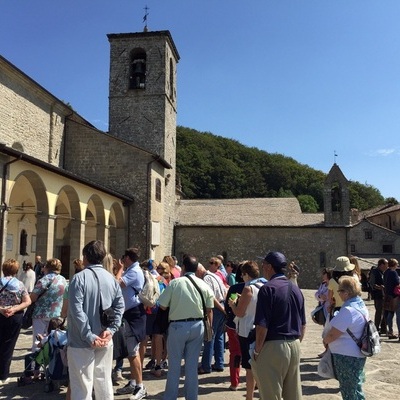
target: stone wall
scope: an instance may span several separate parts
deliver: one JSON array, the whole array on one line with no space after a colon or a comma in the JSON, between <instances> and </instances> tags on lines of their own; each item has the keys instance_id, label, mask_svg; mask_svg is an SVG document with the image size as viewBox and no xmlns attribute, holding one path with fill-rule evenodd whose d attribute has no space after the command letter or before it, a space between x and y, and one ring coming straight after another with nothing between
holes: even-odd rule
<instances>
[{"instance_id":1,"label":"stone wall","mask_svg":"<svg viewBox=\"0 0 400 400\"><path fill-rule=\"evenodd\" d=\"M129 235L127 246L138 246L141 250L142 258L150 257L151 233L151 222L159 220L162 224L161 237L161 244L157 249L157 255L165 255L171 252L173 228L173 218L164 207L165 203L168 207L169 199L165 194L164 168L160 166L153 156L130 145L94 129L68 120L66 138L66 169L117 192L133 198L134 202L130 206L129 219L127 223L127 231ZM163 203L154 202L155 194L155 178L161 179Z\"/></svg>"},{"instance_id":2,"label":"stone wall","mask_svg":"<svg viewBox=\"0 0 400 400\"><path fill-rule=\"evenodd\" d=\"M62 154L61 150L64 125L64 116L70 112L69 108L55 98L22 73L9 65L6 61L1 59L0 64L0 112L1 142L8 146L51 164L59 166L62 164Z\"/></svg>"},{"instance_id":3,"label":"stone wall","mask_svg":"<svg viewBox=\"0 0 400 400\"><path fill-rule=\"evenodd\" d=\"M384 257L389 258L393 256L397 257L400 252L400 235L395 233L392 231L369 222L368 220L364 220L351 228L349 236L349 244L353 246L356 254L371 255L376 255L379 257ZM385 254L384 249L385 244L392 247L392 252Z\"/></svg>"},{"instance_id":4,"label":"stone wall","mask_svg":"<svg viewBox=\"0 0 400 400\"><path fill-rule=\"evenodd\" d=\"M306 227L300 228L238 227L188 227L176 226L175 231L175 254L181 262L182 254L189 253L195 255L206 266L210 256L226 253L228 260L238 261L249 259L254 259L258 256L264 256L269 251L280 251L284 253L289 261L295 260L302 270L299 278L299 285L304 288L317 288L320 281L320 272L323 267L333 267L335 259L339 256L347 254L346 243L346 228L322 228ZM321 253L325 253L325 265L321 259Z\"/></svg>"}]
</instances>

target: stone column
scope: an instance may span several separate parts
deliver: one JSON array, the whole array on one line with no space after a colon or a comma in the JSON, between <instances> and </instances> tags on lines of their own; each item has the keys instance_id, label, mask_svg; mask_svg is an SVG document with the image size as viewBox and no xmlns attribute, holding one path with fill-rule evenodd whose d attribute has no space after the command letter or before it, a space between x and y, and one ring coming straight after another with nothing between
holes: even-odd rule
<instances>
[{"instance_id":1,"label":"stone column","mask_svg":"<svg viewBox=\"0 0 400 400\"><path fill-rule=\"evenodd\" d=\"M72 261L77 258L82 258L82 250L84 246L85 235L86 221L76 220L71 220L70 247L70 277L72 277L74 273L74 269L73 266Z\"/></svg>"},{"instance_id":2,"label":"stone column","mask_svg":"<svg viewBox=\"0 0 400 400\"><path fill-rule=\"evenodd\" d=\"M56 216L52 215L37 215L37 227L36 250L36 254L41 256L43 261L54 257L54 234L55 222Z\"/></svg>"}]
</instances>

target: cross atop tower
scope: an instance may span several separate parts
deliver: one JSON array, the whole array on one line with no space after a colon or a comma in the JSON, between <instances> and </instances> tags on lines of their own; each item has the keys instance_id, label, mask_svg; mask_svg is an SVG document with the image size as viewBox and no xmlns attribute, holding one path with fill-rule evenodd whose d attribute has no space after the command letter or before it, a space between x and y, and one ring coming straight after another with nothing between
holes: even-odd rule
<instances>
[{"instance_id":1,"label":"cross atop tower","mask_svg":"<svg viewBox=\"0 0 400 400\"><path fill-rule=\"evenodd\" d=\"M147 18L149 14L148 11L149 9L147 5L146 5L144 9L145 10L145 14L143 18L143 23L145 23L144 30L144 32L147 32L148 31L147 22Z\"/></svg>"}]
</instances>

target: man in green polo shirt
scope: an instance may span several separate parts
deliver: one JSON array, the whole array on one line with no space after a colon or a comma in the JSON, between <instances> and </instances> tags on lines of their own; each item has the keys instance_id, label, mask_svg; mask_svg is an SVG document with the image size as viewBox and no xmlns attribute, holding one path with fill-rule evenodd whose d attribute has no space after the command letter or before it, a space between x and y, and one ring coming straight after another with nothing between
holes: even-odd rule
<instances>
[{"instance_id":1,"label":"man in green polo shirt","mask_svg":"<svg viewBox=\"0 0 400 400\"><path fill-rule=\"evenodd\" d=\"M164 309L169 308L169 323L167 345L169 364L164 400L177 400L178 394L182 356L185 361L185 380L184 387L186 400L194 400L198 399L198 361L203 341L203 335L204 331L202 297L205 303L207 315L212 325L212 309L214 305L214 297L212 291L206 283L194 275L199 265L197 259L192 256L186 256L183 261L182 274L180 278L173 279L161 295L159 299L160 307ZM193 283L198 287L198 290Z\"/></svg>"}]
</instances>

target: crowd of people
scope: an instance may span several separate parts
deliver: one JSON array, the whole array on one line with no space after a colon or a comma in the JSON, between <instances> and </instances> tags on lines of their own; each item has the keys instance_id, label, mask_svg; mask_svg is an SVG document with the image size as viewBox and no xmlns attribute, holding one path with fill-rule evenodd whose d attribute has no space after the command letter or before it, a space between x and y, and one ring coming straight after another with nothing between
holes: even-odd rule
<instances>
[{"instance_id":1,"label":"crowd of people","mask_svg":"<svg viewBox=\"0 0 400 400\"><path fill-rule=\"evenodd\" d=\"M139 400L148 396L143 380L143 370L148 368L156 378L168 373L163 398L169 400L177 399L181 375L181 364L184 360L184 391L186 399L198 399L198 375L222 372L224 368L224 351L229 350L229 389L235 391L240 385L240 371L245 370L246 400L252 400L257 389L262 399L301 400L300 359L300 341L304 338L306 322L304 298L297 284L300 269L294 262L288 263L284 254L270 251L261 261L247 260L237 263L225 260L221 255L210 257L205 266L193 255L184 255L180 266L176 257L167 254L162 261L148 260L141 261L139 249L129 247L119 259L107 253L102 241L89 242L82 250L82 258L73 260L75 273L68 284L61 272L61 262L54 258L43 263L38 256L34 265L26 263L21 272L17 260L7 260L3 263L0 287L0 385L8 384L13 351L21 328L24 311L30 304L35 304L32 320L32 351L36 349L38 337L45 337L54 318L60 317L67 320L69 384L66 399L91 399L93 391L97 398L113 399L115 395L129 395L131 400ZM361 272L356 258L338 257L333 269L323 269L321 283L314 297L323 307L326 321L322 335L323 353L330 350L343 399L364 399L363 389L365 359L351 334L358 338L369 315L361 296ZM400 284L397 259L381 259L371 271L369 282L376 312L375 323L382 335L398 339L393 330L394 315L399 329L400 307L396 291ZM151 276L157 287L157 298L153 305L145 306L141 295ZM122 387L124 361L129 370L127 383ZM32 364L32 378L39 379L39 365ZM209 338L205 339L208 325L213 329ZM146 351L151 359L145 364Z\"/></svg>"},{"instance_id":2,"label":"crowd of people","mask_svg":"<svg viewBox=\"0 0 400 400\"><path fill-rule=\"evenodd\" d=\"M62 268L60 260L53 258L43 263L40 256L36 256L35 265L26 262L21 269L16 259L3 262L0 293L0 385L8 384L13 351L21 328L24 311L30 304L35 304L32 319L32 354L40 347L54 320L60 318L67 323L69 381L66 399L91 399L93 391L96 398L111 399L120 394L129 395L132 400L146 398L147 390L143 382L143 369L150 369L154 377L160 377L168 369L164 399L176 399L178 395L182 358L185 363L185 399L198 399L198 375L224 371L224 351L229 348L230 390L238 390L241 366L246 372L246 400L252 399L256 387L266 399L270 390L285 394L288 390L301 393L299 366L300 362L299 341L303 338L305 325L304 299L296 283L299 270L295 270L295 283L285 275L287 264L284 255L276 252L268 253L261 264L248 260L237 264L229 260L225 267L223 255L211 257L205 267L192 255L184 256L180 267L176 257L167 255L159 264L153 260L140 261L139 249L128 248L119 259L106 252L102 241L89 242L82 250L82 258L73 260L75 273L68 283L61 273ZM154 306L145 306L140 296L148 279L150 273L158 285L159 298ZM265 357L264 342L274 349L277 357L285 359L285 372L277 371L269 357ZM123 379L122 370L127 358L129 374L127 385L114 389ZM31 380L39 379L39 365L32 362ZM206 321L212 329L210 337L204 342ZM150 344L150 361L144 366L145 353ZM277 305L278 312L265 307L268 303ZM282 312L291 314L291 325ZM261 295L264 299L261 303L257 300Z\"/></svg>"}]
</instances>

